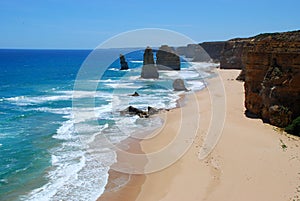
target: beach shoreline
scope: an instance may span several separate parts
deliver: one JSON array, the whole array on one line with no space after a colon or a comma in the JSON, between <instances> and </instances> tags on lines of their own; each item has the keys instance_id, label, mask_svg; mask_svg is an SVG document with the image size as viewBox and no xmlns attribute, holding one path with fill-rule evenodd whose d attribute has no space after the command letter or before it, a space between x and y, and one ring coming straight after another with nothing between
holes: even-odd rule
<instances>
[{"instance_id":1,"label":"beach shoreline","mask_svg":"<svg viewBox=\"0 0 300 201\"><path fill-rule=\"evenodd\" d=\"M264 123L259 119L250 119L245 116L243 83L235 80L241 70L215 70L219 74L226 93L226 116L220 139L216 139L218 144L207 157L202 160L199 159L199 154L204 142L211 123L212 115L212 99L219 98L222 94L213 94L206 88L194 94L197 99L193 99L190 95L186 96L184 110L193 110L191 102L198 104L200 119L197 132L190 147L185 154L170 166L152 173L132 176L127 184L118 190L110 193L106 191L98 200L147 201L161 200L166 201L187 200L191 201L208 200L287 200L296 199L300 194L297 189L300 184L300 163L299 138L288 135L273 126ZM139 147L139 153L148 154L160 150L173 140L175 131L179 129L182 116L182 108L176 108L163 114L166 121L159 134L150 139L133 142L132 147ZM221 81L214 77L207 80L208 84L212 87ZM186 119L192 121L193 115ZM111 178L107 184L111 183Z\"/></svg>"}]
</instances>

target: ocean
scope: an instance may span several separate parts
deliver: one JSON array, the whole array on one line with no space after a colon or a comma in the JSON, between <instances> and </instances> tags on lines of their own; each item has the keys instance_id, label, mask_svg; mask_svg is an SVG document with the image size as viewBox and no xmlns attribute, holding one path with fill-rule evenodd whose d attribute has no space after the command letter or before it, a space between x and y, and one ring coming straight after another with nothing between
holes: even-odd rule
<instances>
[{"instance_id":1,"label":"ocean","mask_svg":"<svg viewBox=\"0 0 300 201\"><path fill-rule=\"evenodd\" d=\"M107 66L107 61L96 60L97 64L94 70L102 69L103 72L100 77L95 73L87 73L83 80L77 75L93 50L24 50L2 49L0 53L0 192L0 201L31 200L95 200L103 193L108 177L108 169L116 160L116 155L114 151L102 138L106 137L112 144L118 143L137 131L150 131L163 125L163 120L157 117L146 119L142 119L135 116L121 116L119 111L131 105L140 109L150 107L170 109L174 108L181 92L173 92L172 87L172 81L177 77L183 78L188 88L194 91L203 89L205 85L203 79L212 75L206 71L216 65L211 63L194 63L181 59L182 70L178 72L172 71L161 71L159 80L146 80L140 78L143 56L143 50L135 49L125 55L130 69L126 71L119 71L120 66L118 57ZM108 56L117 55L123 51L119 49L106 49L99 52ZM137 97L127 96L137 91L141 95ZM89 84L97 87L94 91L88 89ZM84 83L79 87L74 87L76 83ZM92 99L94 104L89 104Z\"/></svg>"}]
</instances>

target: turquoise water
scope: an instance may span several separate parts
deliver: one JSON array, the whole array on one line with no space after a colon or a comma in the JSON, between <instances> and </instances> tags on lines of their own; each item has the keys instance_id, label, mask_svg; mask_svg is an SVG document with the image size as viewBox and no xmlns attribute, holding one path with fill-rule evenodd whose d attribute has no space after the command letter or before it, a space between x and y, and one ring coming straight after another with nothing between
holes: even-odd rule
<instances>
[{"instance_id":1,"label":"turquoise water","mask_svg":"<svg viewBox=\"0 0 300 201\"><path fill-rule=\"evenodd\" d=\"M89 50L0 50L0 200L94 200L103 192L108 176L109 167L116 159L115 153L107 145L102 143L101 137L105 135L114 144L127 137L136 130L160 127L162 123L161 119L143 120L133 117L121 117L118 112L130 105L143 109L149 106L160 108L174 108L179 95L171 90L174 77L179 76L184 78L189 89L199 90L204 87L202 78L210 75L203 72L210 64L197 64L182 62L183 70L179 72L161 72L160 80L144 80L140 78L143 50L133 51L126 56L130 69L129 71L119 71L119 62L117 58L109 66L105 66L106 62L97 61L97 68L106 69L102 77L90 76L84 80L85 84L92 83L98 83L96 92L83 89L77 90L74 97L74 83L79 70L87 57L92 52ZM99 51L103 55L117 55L123 50L112 49ZM138 91L141 96L134 99L127 95ZM87 102L92 98L96 101L92 108ZM74 118L74 113L80 113L80 118ZM74 102L79 103L74 108Z\"/></svg>"}]
</instances>

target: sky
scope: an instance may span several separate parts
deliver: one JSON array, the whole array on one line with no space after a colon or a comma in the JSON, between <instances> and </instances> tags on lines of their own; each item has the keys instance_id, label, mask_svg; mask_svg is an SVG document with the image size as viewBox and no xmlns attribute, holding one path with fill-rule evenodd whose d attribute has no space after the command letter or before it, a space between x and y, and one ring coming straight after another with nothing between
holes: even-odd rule
<instances>
[{"instance_id":1,"label":"sky","mask_svg":"<svg viewBox=\"0 0 300 201\"><path fill-rule=\"evenodd\" d=\"M187 36L198 42L209 41L217 41L226 40L237 37L247 37L266 32L280 32L300 29L300 0L205 0L207 1L198 0L86 0L0 0L0 48L45 49L93 49L106 40L120 33L136 29L151 28L157 28L166 29L178 32Z\"/></svg>"}]
</instances>

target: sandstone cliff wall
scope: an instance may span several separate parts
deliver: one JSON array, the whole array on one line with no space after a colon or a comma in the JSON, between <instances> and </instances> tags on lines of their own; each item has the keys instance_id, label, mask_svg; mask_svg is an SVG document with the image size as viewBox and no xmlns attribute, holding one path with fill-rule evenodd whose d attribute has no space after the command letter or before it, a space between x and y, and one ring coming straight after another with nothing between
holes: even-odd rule
<instances>
[{"instance_id":1,"label":"sandstone cliff wall","mask_svg":"<svg viewBox=\"0 0 300 201\"><path fill-rule=\"evenodd\" d=\"M257 36L250 41L245 48L243 58L245 67L244 71L245 75L245 106L247 110L268 122L279 127L284 127L290 123L295 118L300 115L300 32L287 32L289 33L273 34L265 34Z\"/></svg>"},{"instance_id":2,"label":"sandstone cliff wall","mask_svg":"<svg viewBox=\"0 0 300 201\"><path fill-rule=\"evenodd\" d=\"M224 47L221 53L220 58L220 68L223 69L243 69L244 67L243 59L242 58L244 51L244 47L247 46L249 39L234 39L236 40L232 40L225 42Z\"/></svg>"},{"instance_id":3,"label":"sandstone cliff wall","mask_svg":"<svg viewBox=\"0 0 300 201\"><path fill-rule=\"evenodd\" d=\"M227 42L221 41L217 41L219 42L204 42L199 44L209 55L215 62L219 62L221 57L222 52L226 43Z\"/></svg>"}]
</instances>

